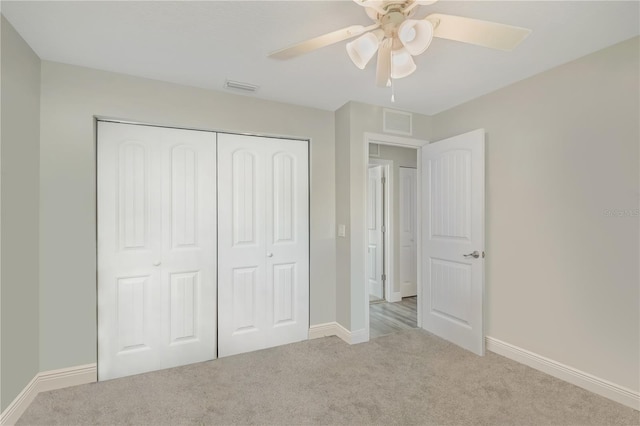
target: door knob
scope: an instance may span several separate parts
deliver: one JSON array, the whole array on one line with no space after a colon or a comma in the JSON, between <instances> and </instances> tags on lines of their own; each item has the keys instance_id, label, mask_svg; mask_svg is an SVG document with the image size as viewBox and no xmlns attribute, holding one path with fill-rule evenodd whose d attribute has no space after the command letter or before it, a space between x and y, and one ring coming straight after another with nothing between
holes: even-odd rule
<instances>
[{"instance_id":1,"label":"door knob","mask_svg":"<svg viewBox=\"0 0 640 426\"><path fill-rule=\"evenodd\" d=\"M267 257L271 258L272 256L273 258L273 253L267 253Z\"/></svg>"},{"instance_id":2,"label":"door knob","mask_svg":"<svg viewBox=\"0 0 640 426\"><path fill-rule=\"evenodd\" d=\"M480 253L478 251L474 251L474 252L467 254L462 255L466 258L472 257L477 259L478 258L480 257Z\"/></svg>"},{"instance_id":3,"label":"door knob","mask_svg":"<svg viewBox=\"0 0 640 426\"><path fill-rule=\"evenodd\" d=\"M155 266L159 266L161 265L161 261L157 260L153 262L154 267Z\"/></svg>"}]
</instances>

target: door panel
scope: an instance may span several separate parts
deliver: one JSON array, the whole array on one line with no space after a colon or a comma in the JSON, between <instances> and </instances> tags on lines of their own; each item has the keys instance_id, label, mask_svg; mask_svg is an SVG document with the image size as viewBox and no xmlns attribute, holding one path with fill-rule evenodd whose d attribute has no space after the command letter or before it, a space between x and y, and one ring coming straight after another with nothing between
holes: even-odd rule
<instances>
[{"instance_id":1,"label":"door panel","mask_svg":"<svg viewBox=\"0 0 640 426\"><path fill-rule=\"evenodd\" d=\"M149 304L150 298L146 296L149 292L149 284L151 280L151 276L144 276L140 277L122 277L117 280L117 311L118 329L117 333L118 339L118 353L122 353L129 350L148 348L152 337L147 333L149 331L149 324L145 322L145 318L149 318Z\"/></svg>"},{"instance_id":2,"label":"door panel","mask_svg":"<svg viewBox=\"0 0 640 426\"><path fill-rule=\"evenodd\" d=\"M196 245L197 226L196 205L197 176L196 171L196 154L194 150L183 145L174 147L171 151L171 181L172 185L171 192L172 216L172 248L192 246Z\"/></svg>"},{"instance_id":3,"label":"door panel","mask_svg":"<svg viewBox=\"0 0 640 426\"><path fill-rule=\"evenodd\" d=\"M258 268L234 268L232 272L232 305L232 318L233 322L232 331L233 335L250 331L257 331L256 316L256 302L257 274ZM222 325L226 323L227 317L225 321L221 321Z\"/></svg>"},{"instance_id":4,"label":"door panel","mask_svg":"<svg viewBox=\"0 0 640 426\"><path fill-rule=\"evenodd\" d=\"M384 271L383 258L383 233L382 228L384 224L383 217L383 187L382 183L383 173L383 166L369 166L368 172L367 219L368 247L368 272L369 294L375 298L384 299L384 284L382 277Z\"/></svg>"},{"instance_id":5,"label":"door panel","mask_svg":"<svg viewBox=\"0 0 640 426\"><path fill-rule=\"evenodd\" d=\"M223 134L219 138L218 153L220 161L218 194L219 202L219 295L220 301L219 356L225 356L308 339L309 272L308 259L309 234L307 142Z\"/></svg>"},{"instance_id":6,"label":"door panel","mask_svg":"<svg viewBox=\"0 0 640 426\"><path fill-rule=\"evenodd\" d=\"M422 186L424 193L422 200L422 276L424 281L423 328L480 355L484 354L483 314L484 266L484 130L477 130L472 132L427 145L422 148ZM476 251L477 257L471 256Z\"/></svg>"},{"instance_id":7,"label":"door panel","mask_svg":"<svg viewBox=\"0 0 640 426\"><path fill-rule=\"evenodd\" d=\"M417 173L416 169L404 167L399 167L400 187L400 193L399 197L400 207L400 267L401 297L417 296L417 188Z\"/></svg>"},{"instance_id":8,"label":"door panel","mask_svg":"<svg viewBox=\"0 0 640 426\"><path fill-rule=\"evenodd\" d=\"M215 133L100 122L98 128L98 375L103 380L216 358L216 245L215 166Z\"/></svg>"},{"instance_id":9,"label":"door panel","mask_svg":"<svg viewBox=\"0 0 640 426\"><path fill-rule=\"evenodd\" d=\"M232 185L231 189L232 209L231 218L233 226L233 235L234 247L246 245L255 246L260 243L256 239L256 233L260 233L257 227L257 221L256 208L261 208L261 205L256 205L258 195L255 191L264 190L261 186L257 189L256 174L262 171L257 169L256 158L257 153L253 151L237 150L231 155L232 173L231 179Z\"/></svg>"}]
</instances>

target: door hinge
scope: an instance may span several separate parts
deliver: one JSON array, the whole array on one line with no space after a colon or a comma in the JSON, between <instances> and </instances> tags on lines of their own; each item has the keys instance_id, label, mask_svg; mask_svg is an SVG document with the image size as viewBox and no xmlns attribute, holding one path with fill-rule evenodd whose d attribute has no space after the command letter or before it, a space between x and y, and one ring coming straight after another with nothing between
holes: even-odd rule
<instances>
[{"instance_id":1,"label":"door hinge","mask_svg":"<svg viewBox=\"0 0 640 426\"><path fill-rule=\"evenodd\" d=\"M381 276L382 281L386 281L386 274L382 274L382 278Z\"/></svg>"},{"instance_id":2,"label":"door hinge","mask_svg":"<svg viewBox=\"0 0 640 426\"><path fill-rule=\"evenodd\" d=\"M381 227L381 231L382 233L386 232L386 228L383 224Z\"/></svg>"},{"instance_id":3,"label":"door hinge","mask_svg":"<svg viewBox=\"0 0 640 426\"><path fill-rule=\"evenodd\" d=\"M386 182L386 177L382 177L381 180L382 184L384 185Z\"/></svg>"}]
</instances>

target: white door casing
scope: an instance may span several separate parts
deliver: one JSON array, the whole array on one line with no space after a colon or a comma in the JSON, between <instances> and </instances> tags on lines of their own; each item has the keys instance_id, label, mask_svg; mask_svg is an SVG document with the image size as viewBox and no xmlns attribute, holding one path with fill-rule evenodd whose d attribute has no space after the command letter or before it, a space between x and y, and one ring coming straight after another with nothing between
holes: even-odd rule
<instances>
[{"instance_id":1,"label":"white door casing","mask_svg":"<svg viewBox=\"0 0 640 426\"><path fill-rule=\"evenodd\" d=\"M215 192L216 166L215 133L105 122L99 122L97 151L98 253L98 378L103 380L212 359L216 357L216 205Z\"/></svg>"},{"instance_id":2,"label":"white door casing","mask_svg":"<svg viewBox=\"0 0 640 426\"><path fill-rule=\"evenodd\" d=\"M220 357L251 351L307 339L309 323L309 240L308 179L308 142L227 134L218 134L218 192L219 212L218 231L219 269L218 286L219 308L218 340Z\"/></svg>"},{"instance_id":3,"label":"white door casing","mask_svg":"<svg viewBox=\"0 0 640 426\"><path fill-rule=\"evenodd\" d=\"M423 299L422 322L423 328L479 355L484 355L483 308L484 274L484 130L480 129L461 135L423 146L421 154L422 186L422 261Z\"/></svg>"},{"instance_id":4,"label":"white door casing","mask_svg":"<svg viewBox=\"0 0 640 426\"><path fill-rule=\"evenodd\" d=\"M384 270L384 251L383 228L384 224L383 213L383 166L369 166L368 170L367 201L367 213L368 257L368 282L370 295L380 299L384 299L384 283L382 277Z\"/></svg>"},{"instance_id":5,"label":"white door casing","mask_svg":"<svg viewBox=\"0 0 640 426\"><path fill-rule=\"evenodd\" d=\"M417 296L417 187L417 169L405 167L399 167L399 181L400 190L399 199L400 252L399 256L400 264L400 288L402 297Z\"/></svg>"}]
</instances>

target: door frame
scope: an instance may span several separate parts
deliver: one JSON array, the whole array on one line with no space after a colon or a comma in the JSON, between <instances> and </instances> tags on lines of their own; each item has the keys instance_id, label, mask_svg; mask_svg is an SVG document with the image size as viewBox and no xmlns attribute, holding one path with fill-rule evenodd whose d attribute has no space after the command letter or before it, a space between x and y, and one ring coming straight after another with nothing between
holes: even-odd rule
<instances>
[{"instance_id":1,"label":"door frame","mask_svg":"<svg viewBox=\"0 0 640 426\"><path fill-rule=\"evenodd\" d=\"M416 149L417 159L421 158L421 148L430 141L369 132L365 132L363 139L364 148L363 153L364 173L362 177L364 183L368 179L369 150L369 144L371 143ZM364 239L361 249L362 256L365 260L362 276L364 280L364 292L362 301L364 302L366 341L369 341L370 331L369 290L367 278L366 262L368 245L367 238ZM417 327L422 328L422 291L421 268L417 267ZM417 161L417 206L421 206L421 168L420 161ZM363 199L362 211L366 213L366 208L368 201L366 190ZM417 252L418 259L421 259L421 237L417 242ZM416 232L420 237L422 234L420 221L418 221ZM363 235L366 235L366 221L362 220Z\"/></svg>"},{"instance_id":2,"label":"door frame","mask_svg":"<svg viewBox=\"0 0 640 426\"><path fill-rule=\"evenodd\" d=\"M384 223L385 228L384 239L384 262L383 262L386 279L384 285L384 299L388 302L396 302L401 300L400 294L393 291L394 277L393 279L394 267L393 230L393 209L391 208L394 195L393 192L393 161L375 158L370 158L368 165L377 165L383 167L385 179L385 183L383 187L384 195L383 209L385 218Z\"/></svg>"}]
</instances>

